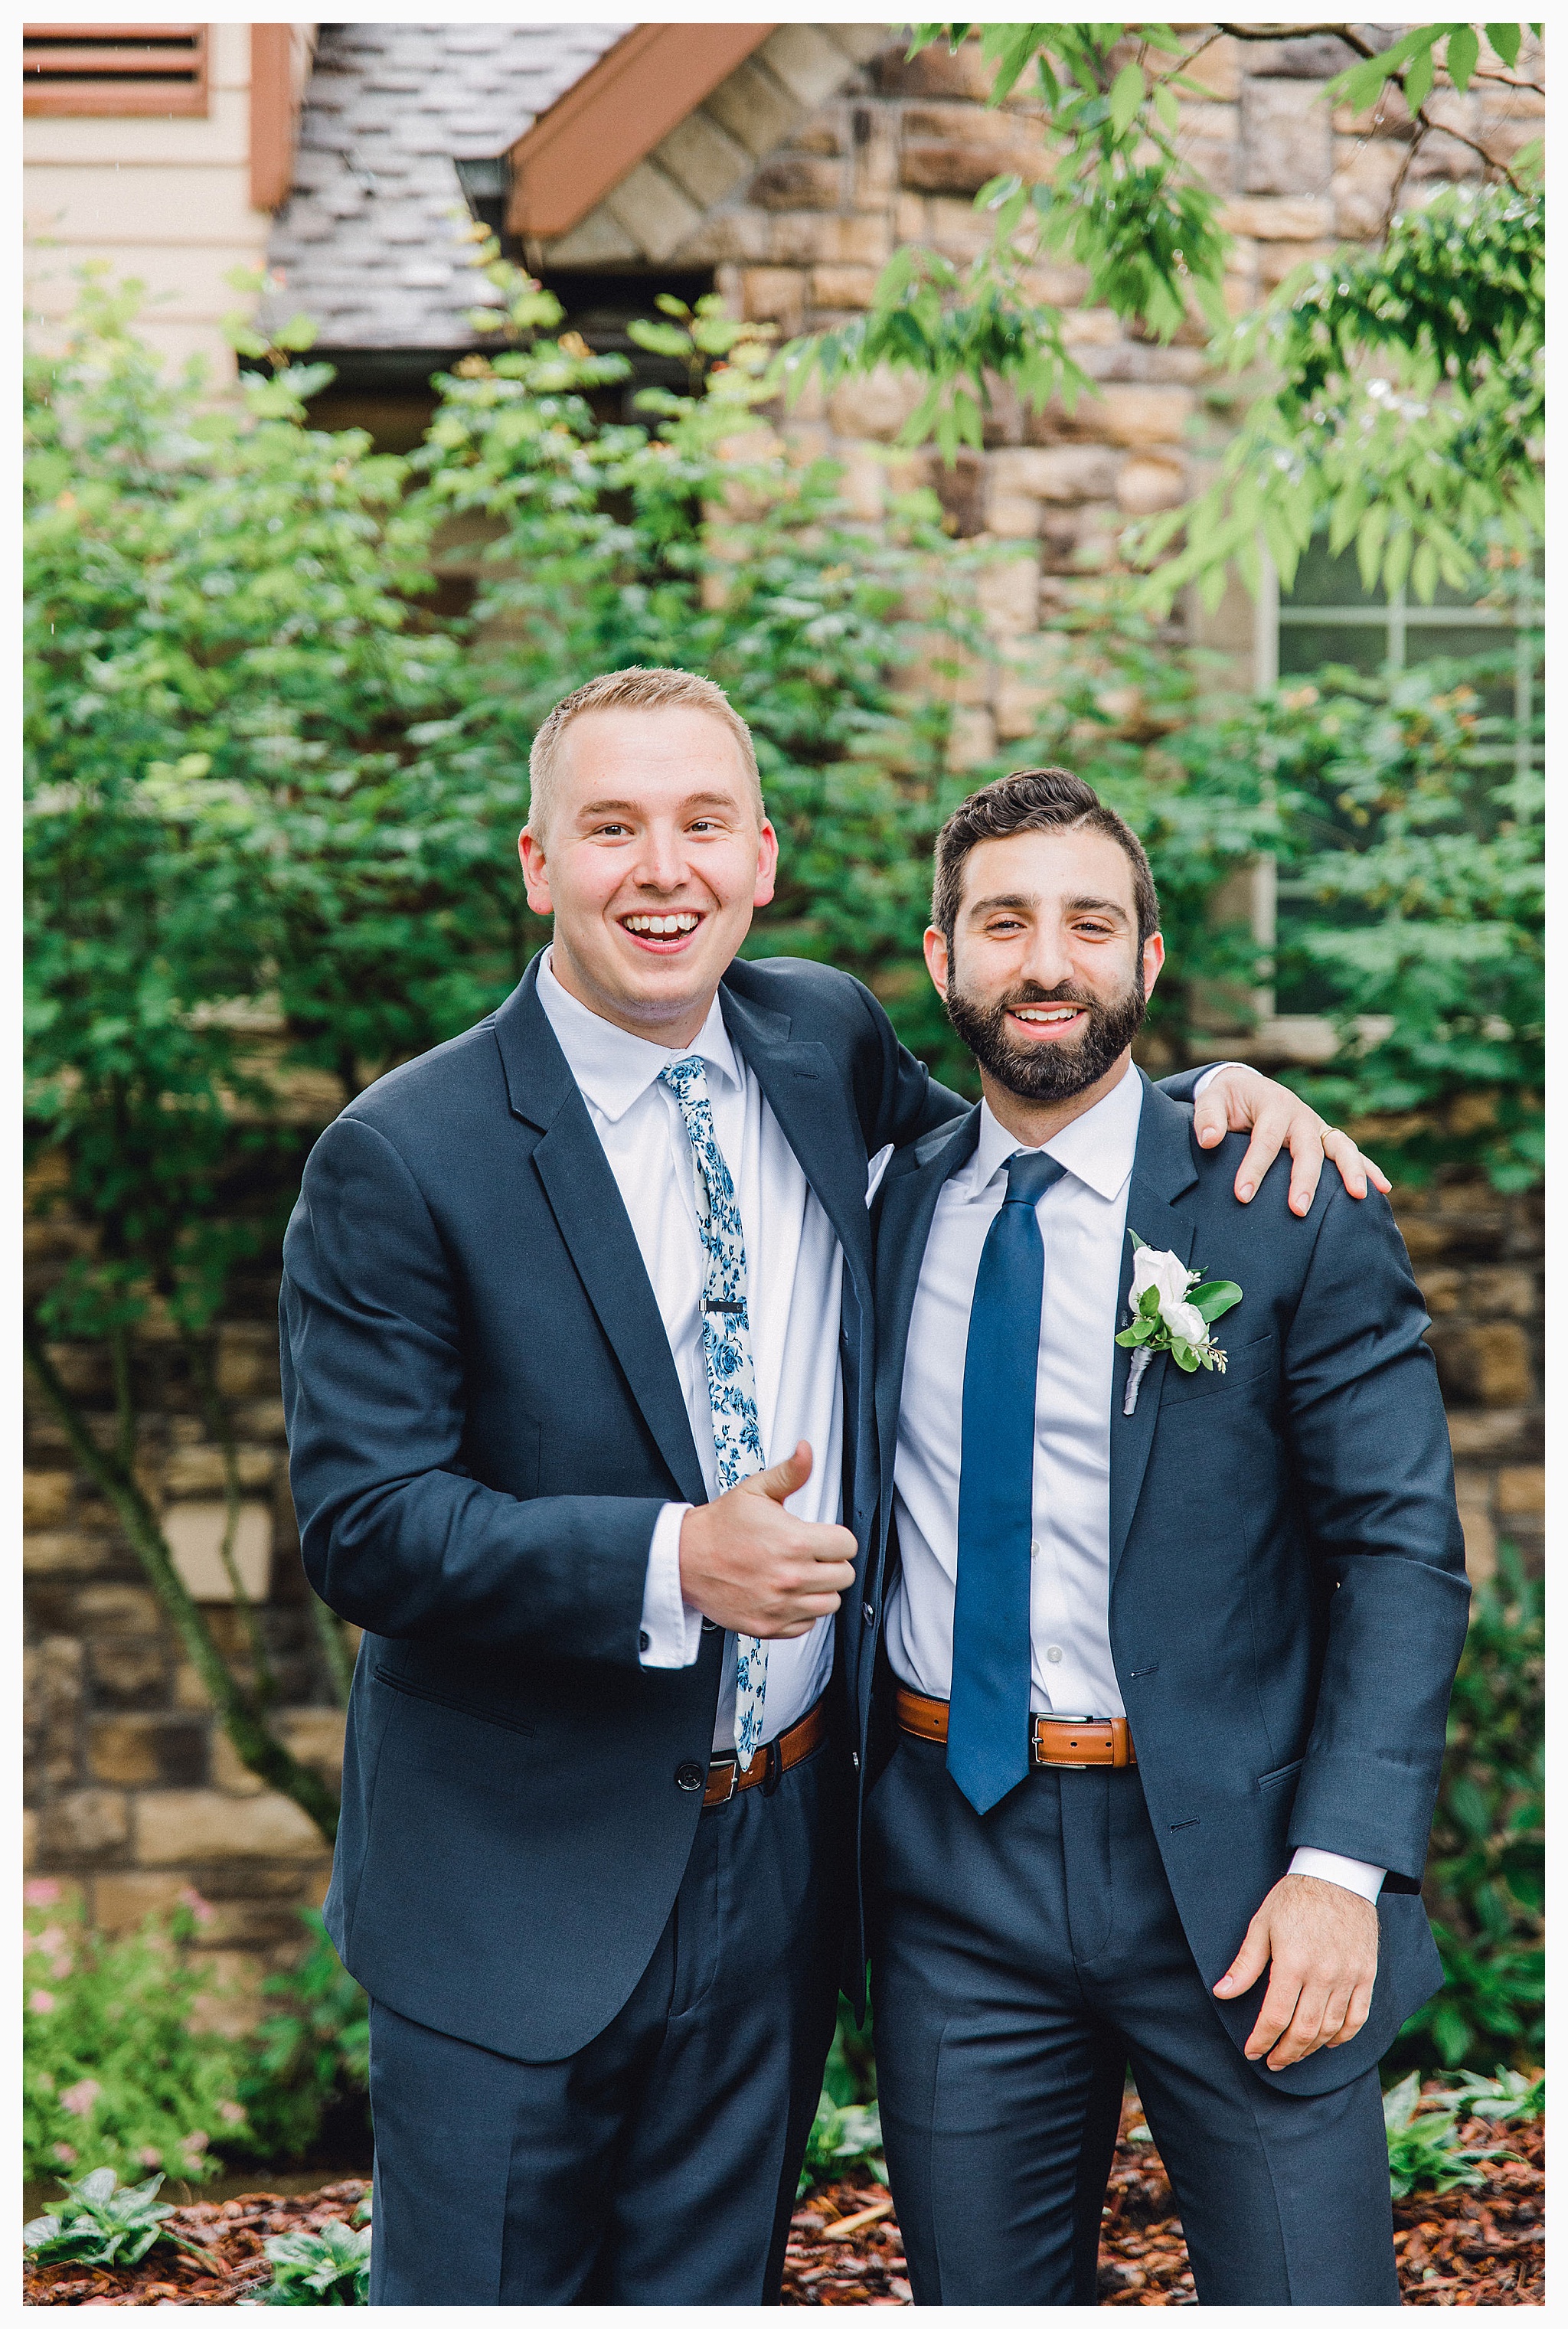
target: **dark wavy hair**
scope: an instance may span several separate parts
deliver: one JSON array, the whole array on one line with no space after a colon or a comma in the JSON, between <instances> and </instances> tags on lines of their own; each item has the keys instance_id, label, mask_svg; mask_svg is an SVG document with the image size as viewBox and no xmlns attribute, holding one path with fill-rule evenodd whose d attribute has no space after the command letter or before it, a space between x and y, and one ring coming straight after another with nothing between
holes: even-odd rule
<instances>
[{"instance_id":1,"label":"dark wavy hair","mask_svg":"<svg viewBox=\"0 0 1568 2329\"><path fill-rule=\"evenodd\" d=\"M1136 834L1084 781L1061 768L1017 769L981 787L956 809L940 830L936 842L931 919L951 949L962 891L964 863L978 843L1025 832L1061 829L1097 831L1119 845L1131 865L1139 946L1160 927L1158 899L1147 855Z\"/></svg>"}]
</instances>

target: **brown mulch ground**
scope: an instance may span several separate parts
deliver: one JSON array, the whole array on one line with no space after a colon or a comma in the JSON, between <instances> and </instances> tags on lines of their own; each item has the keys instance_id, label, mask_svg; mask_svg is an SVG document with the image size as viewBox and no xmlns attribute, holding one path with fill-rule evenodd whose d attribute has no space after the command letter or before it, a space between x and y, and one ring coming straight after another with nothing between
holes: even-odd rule
<instances>
[{"instance_id":1,"label":"brown mulch ground","mask_svg":"<svg viewBox=\"0 0 1568 2329\"><path fill-rule=\"evenodd\" d=\"M1459 2130L1468 2145L1502 2144L1521 2156L1484 2164L1485 2185L1395 2202L1395 2239L1403 2302L1411 2305L1544 2305L1544 2130L1542 2124L1497 2131L1473 2120ZM267 2281L262 2240L275 2233L316 2228L329 2217L350 2218L368 2186L347 2180L293 2201L265 2193L182 2208L169 2222L209 2252L210 2263L160 2247L131 2273L89 2272L69 2264L24 2272L27 2305L231 2305ZM793 2219L781 2300L788 2305L908 2305L911 2301L902 2246L887 2191L864 2174L813 2191ZM1106 2305L1190 2305L1196 2302L1171 2189L1151 2143L1129 2139L1142 2116L1129 2100L1111 2174L1100 2248L1100 2303Z\"/></svg>"},{"instance_id":2,"label":"brown mulch ground","mask_svg":"<svg viewBox=\"0 0 1568 2329\"><path fill-rule=\"evenodd\" d=\"M367 2181L339 2182L294 2200L260 2192L222 2202L200 2202L176 2211L166 2221L171 2230L209 2251L210 2262L161 2243L130 2272L90 2271L72 2263L24 2269L24 2303L32 2305L230 2305L265 2287L270 2278L262 2242L275 2234L316 2230L330 2218L349 2219L370 2189Z\"/></svg>"}]
</instances>

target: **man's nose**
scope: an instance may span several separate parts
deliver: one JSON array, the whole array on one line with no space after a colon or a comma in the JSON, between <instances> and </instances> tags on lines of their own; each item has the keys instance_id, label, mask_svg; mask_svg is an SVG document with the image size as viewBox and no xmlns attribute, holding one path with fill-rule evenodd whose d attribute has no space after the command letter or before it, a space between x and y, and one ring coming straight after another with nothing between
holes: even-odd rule
<instances>
[{"instance_id":1,"label":"man's nose","mask_svg":"<svg viewBox=\"0 0 1568 2329\"><path fill-rule=\"evenodd\" d=\"M1047 991L1072 979L1073 966L1065 936L1059 929L1035 926L1024 958L1018 966L1019 975Z\"/></svg>"},{"instance_id":2,"label":"man's nose","mask_svg":"<svg viewBox=\"0 0 1568 2329\"><path fill-rule=\"evenodd\" d=\"M636 868L636 878L639 886L663 893L673 892L682 887L686 877L685 857L679 833L672 827L646 826Z\"/></svg>"}]
</instances>

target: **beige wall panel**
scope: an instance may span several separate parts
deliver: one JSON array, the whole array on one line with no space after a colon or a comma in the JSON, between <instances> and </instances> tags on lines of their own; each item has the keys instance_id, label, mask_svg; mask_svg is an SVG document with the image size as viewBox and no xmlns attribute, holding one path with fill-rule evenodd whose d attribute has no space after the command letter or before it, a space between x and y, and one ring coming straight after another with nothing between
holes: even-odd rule
<instances>
[{"instance_id":1,"label":"beige wall panel","mask_svg":"<svg viewBox=\"0 0 1568 2329\"><path fill-rule=\"evenodd\" d=\"M147 286L148 298L142 325L221 318L249 304L223 278L233 267L251 261L260 250L260 238L253 252L237 244L215 248L190 247L173 248L130 242L108 250L101 245L61 239L52 246L35 247L28 254L27 277L37 297L43 300L47 278L65 285L67 304L73 297L72 269L95 258L109 258L112 279L134 276Z\"/></svg>"},{"instance_id":2,"label":"beige wall panel","mask_svg":"<svg viewBox=\"0 0 1568 2329\"><path fill-rule=\"evenodd\" d=\"M228 163L249 167L249 82L239 88L219 88L212 90L210 117L204 118L146 117L27 117L23 123L24 165L38 162L91 164L112 162Z\"/></svg>"},{"instance_id":3,"label":"beige wall panel","mask_svg":"<svg viewBox=\"0 0 1568 2329\"><path fill-rule=\"evenodd\" d=\"M145 166L89 165L67 168L42 165L27 171L24 199L27 233L68 236L72 242L94 242L105 248L125 244L237 243L248 250L264 245L269 220L249 203L247 173L229 165L170 165L154 163Z\"/></svg>"}]
</instances>

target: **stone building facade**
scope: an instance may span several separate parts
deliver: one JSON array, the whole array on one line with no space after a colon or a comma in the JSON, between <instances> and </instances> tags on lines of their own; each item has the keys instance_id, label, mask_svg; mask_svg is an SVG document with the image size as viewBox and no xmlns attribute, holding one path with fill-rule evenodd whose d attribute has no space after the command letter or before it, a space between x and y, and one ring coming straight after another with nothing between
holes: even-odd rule
<instances>
[{"instance_id":1,"label":"stone building facade","mask_svg":"<svg viewBox=\"0 0 1568 2329\"><path fill-rule=\"evenodd\" d=\"M971 196L999 170L1040 171L1038 126L1026 94L990 111L978 48L907 54L884 26L778 26L568 231L513 242L536 270L585 301L596 282L649 299L666 281L708 282L739 312L792 334L841 324L869 306L878 271L899 244L916 240L965 261L984 232ZM71 1466L60 1427L29 1400L24 1457L29 1866L78 1886L96 1923L124 1930L194 1885L214 1909L203 1939L227 1982L230 2019L253 2013L258 1979L298 1953L298 1906L321 1899L329 1855L307 1816L240 1765L109 1510ZM1162 347L1090 305L1081 271L1043 271L1038 288L1065 309L1068 343L1099 391L1076 409L1030 415L998 395L982 452L943 465L894 446L914 391L890 375L808 395L777 423L802 449L841 457L853 507L874 523L893 488L928 479L962 534L1007 546L983 586L1003 659L968 679L956 750L961 766L1026 734L1067 579L1106 557L1123 521L1179 502L1196 484L1231 410L1195 332ZM272 226L269 258L289 277L282 304L317 314L323 347L385 421L397 399L429 407L419 367L480 343L465 318L477 295L449 212L485 178L486 154L453 154L461 106L430 103L433 73L458 71L515 91L520 118L485 127L496 149L571 85L536 26L322 26L303 111L294 191ZM1254 306L1298 261L1377 231L1410 135L1395 100L1377 123L1329 113L1321 87L1347 60L1338 42L1312 36L1251 43L1216 35L1192 69L1204 94L1183 103L1183 137L1236 240L1226 296L1237 314ZM1458 1179L1400 1199L1400 1216L1433 1317L1472 1574L1490 1575L1501 1537L1542 1558L1541 1235L1539 1203ZM279 1676L281 1732L301 1757L335 1772L343 1730L298 1562L279 1390L273 1283L261 1275L243 1287L219 1338L219 1384L233 1412L250 1545L264 1568L264 1627ZM170 1345L144 1344L141 1476L175 1536L209 1552L224 1466ZM1489 85L1446 100L1453 131L1507 153L1540 133L1538 100ZM1238 592L1190 628L1252 674L1268 615ZM1416 184L1469 176L1480 166L1469 144L1429 137L1409 170ZM70 1224L38 1222L29 1231L31 1268L47 1277L73 1249ZM66 1350L61 1362L107 1427L110 1391L92 1355ZM562 27L571 74L608 52L580 27ZM235 1610L213 1605L218 1632L239 1655Z\"/></svg>"}]
</instances>

